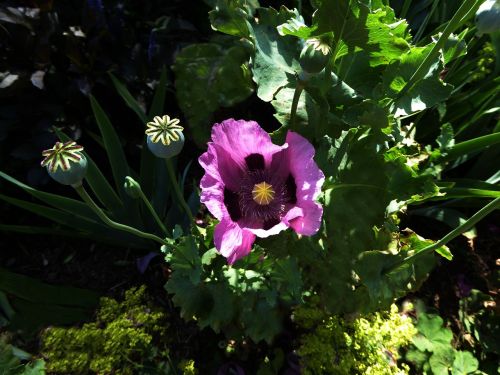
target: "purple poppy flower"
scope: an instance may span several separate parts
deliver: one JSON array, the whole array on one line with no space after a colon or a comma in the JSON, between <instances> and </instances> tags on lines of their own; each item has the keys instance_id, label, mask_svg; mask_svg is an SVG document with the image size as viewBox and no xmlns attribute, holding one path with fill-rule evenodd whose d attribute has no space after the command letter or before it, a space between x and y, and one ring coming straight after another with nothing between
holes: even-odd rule
<instances>
[{"instance_id":1,"label":"purple poppy flower","mask_svg":"<svg viewBox=\"0 0 500 375\"><path fill-rule=\"evenodd\" d=\"M215 228L214 241L217 249L231 264L248 254L256 237L267 237L278 233L290 227L300 234L308 236L314 235L319 230L323 211L322 206L315 202L324 181L324 175L313 160L315 149L305 138L289 130L284 146L273 145L269 135L254 121L228 119L213 126L208 149L199 159L200 164L206 170L201 182L201 201L220 222Z\"/></svg>"}]
</instances>

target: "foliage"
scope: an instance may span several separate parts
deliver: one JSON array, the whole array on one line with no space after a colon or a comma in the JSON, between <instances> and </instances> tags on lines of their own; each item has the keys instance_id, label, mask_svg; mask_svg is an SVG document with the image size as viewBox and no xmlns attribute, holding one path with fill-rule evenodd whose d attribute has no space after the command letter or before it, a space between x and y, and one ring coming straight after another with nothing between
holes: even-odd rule
<instances>
[{"instance_id":1,"label":"foliage","mask_svg":"<svg viewBox=\"0 0 500 375\"><path fill-rule=\"evenodd\" d=\"M407 365L398 366L399 350L410 343L412 336L417 332L411 320L407 315L398 313L398 308L393 304L388 312L377 312L352 318L342 318L336 315L330 315L318 307L318 299L312 298L310 303L299 307L294 310L293 316L294 322L305 331L300 337L300 346L297 352L301 358L301 363L303 367L303 374L394 374L407 374L409 369Z\"/></svg>"},{"instance_id":2,"label":"foliage","mask_svg":"<svg viewBox=\"0 0 500 375\"><path fill-rule=\"evenodd\" d=\"M498 370L498 359L500 355L500 346L497 338L500 333L500 318L495 310L497 304L492 297L476 289L472 289L469 295L460 300L459 318L464 330L463 336L467 342L476 352L480 354L481 364L481 368L487 373L492 373Z\"/></svg>"},{"instance_id":3,"label":"foliage","mask_svg":"<svg viewBox=\"0 0 500 375\"><path fill-rule=\"evenodd\" d=\"M453 333L449 328L443 327L443 319L438 315L432 314L428 314L421 312L418 317L417 326L418 334L413 339L413 344L406 356L406 359L414 364L418 370L426 373L439 374L449 374L450 369L452 375L471 374L484 374L478 370L478 361L471 352L455 350L452 345Z\"/></svg>"},{"instance_id":4,"label":"foliage","mask_svg":"<svg viewBox=\"0 0 500 375\"><path fill-rule=\"evenodd\" d=\"M186 319L195 319L201 328L209 326L217 332L223 330L229 338L238 339L246 335L256 341L265 340L269 342L282 330L282 320L286 314L286 307L298 302L301 297L301 276L296 262L293 258L275 259L265 259L262 251L257 248L252 254L231 267L225 264L213 247L207 250L197 244L193 237L183 237L169 248L165 248L167 260L173 272L165 287L168 292L173 294L173 302L181 308L181 315ZM211 243L212 239L210 235L205 241ZM260 319L263 315L267 319Z\"/></svg>"},{"instance_id":5,"label":"foliage","mask_svg":"<svg viewBox=\"0 0 500 375\"><path fill-rule=\"evenodd\" d=\"M4 375L45 375L45 362L39 358L28 363L23 364L21 360L25 361L31 357L19 349L7 343L6 337L0 337L0 373Z\"/></svg>"},{"instance_id":6,"label":"foliage","mask_svg":"<svg viewBox=\"0 0 500 375\"><path fill-rule=\"evenodd\" d=\"M175 64L173 68L176 75L175 83L177 99L182 110L186 117L192 133L193 139L198 145L203 146L209 135L210 128L206 125L213 123L213 113L220 107L230 107L244 100L252 93L253 89L247 61L249 54L247 45L235 42L230 39L201 44L194 44L185 48L177 55Z\"/></svg>"},{"instance_id":7,"label":"foliage","mask_svg":"<svg viewBox=\"0 0 500 375\"><path fill-rule=\"evenodd\" d=\"M168 350L165 346L167 324L165 312L148 302L144 286L139 288L133 288L127 291L123 303L110 298L102 297L95 322L85 324L80 328L67 328L51 327L42 333L42 353L47 362L47 370L54 373L86 373L90 371L97 373L133 374L161 367L161 361L168 357Z\"/></svg>"},{"instance_id":8,"label":"foliage","mask_svg":"<svg viewBox=\"0 0 500 375\"><path fill-rule=\"evenodd\" d=\"M316 161L326 176L320 201L325 211L320 233L310 239L288 232L258 241L249 256L228 267L213 246L214 223L199 211L197 190L189 187L187 166L178 185L173 161L166 167L147 150L146 143L135 140L133 152L141 158L137 169L127 156L122 125L112 126L111 115L100 104L102 96L87 94L99 133L88 132L105 153L108 167L99 166L87 155L89 167L85 183L102 209L102 215L89 203L35 189L1 171L1 180L23 191L44 204L0 194L0 200L40 215L72 230L64 233L107 242L124 248L157 249L142 236L162 243L170 275L165 286L184 319L196 321L200 328L209 327L228 338L272 342L283 329L291 310L313 294L314 306L295 309L296 320L306 329L316 328L314 333L304 335L301 353L310 371L356 371L360 373L398 371L379 350L382 344L394 358L399 347L409 340L410 324L393 311L381 314L399 298L418 289L438 260L451 261L454 256L444 244L450 235L435 243L400 225L406 213L439 220L454 228L472 222L466 207L483 206L486 199L500 197L498 167L500 134L498 125L493 123L499 111L498 80L492 68L495 52L483 37L476 36L471 19L481 0L454 1L449 10L435 1L415 2L405 1L398 13L384 0L314 0L298 9L261 7L257 1L229 0L206 0L212 8L208 17L214 31L190 44L177 43L174 63L175 93L168 90L169 68L164 68L158 83L152 82L137 95L112 74L106 78L142 124L162 113L165 103L184 116L188 126L185 151L207 143L212 123L228 113L234 118L247 104L274 109L278 127L271 135L275 143L282 144L289 129L299 133L316 146ZM49 368L59 371L136 371L118 351L130 348L136 366L157 361L168 350L152 345L162 314L140 315L141 308L104 300L96 322L79 329L50 329L44 336ZM418 323L419 333L407 357L420 370L441 373L474 373L479 365L471 352L453 349L452 336L438 316L422 313ZM152 52L168 43L172 22L167 15L148 25ZM299 59L306 44L320 43L327 53L315 69L304 71ZM482 341L485 351L492 347L484 332L483 313L467 313L464 307L464 324ZM90 6L94 24L87 30L99 41L110 36L102 6ZM26 16L10 9L1 13L0 20L34 30ZM100 53L86 63L76 56L70 61L91 76L93 63L101 59ZM15 88L17 79L9 72L0 74L0 88ZM52 231L48 228L2 226L19 232ZM384 334L400 324L408 329L392 340ZM281 366L283 353L262 367L262 372ZM328 342L334 340L347 353L338 360ZM194 360L185 360L178 368L187 373L195 373ZM129 234L101 222L104 214L112 224L128 225ZM153 86L157 88L147 113L143 102ZM138 315L134 319L151 319L136 328L131 322L130 311ZM301 319L302 311L315 316L314 326ZM78 30L71 30L63 39L78 40ZM61 357L63 344L73 349L68 358ZM133 195L123 182L137 181ZM100 354L108 349L113 353L107 363ZM53 131L65 142L69 137L57 128ZM75 342L87 345L85 351L78 351ZM464 234L473 239L476 232L472 229ZM365 357L352 353L357 348Z\"/></svg>"},{"instance_id":9,"label":"foliage","mask_svg":"<svg viewBox=\"0 0 500 375\"><path fill-rule=\"evenodd\" d=\"M32 336L42 327L51 324L73 324L88 319L98 302L98 295L91 291L83 289L64 286L56 286L43 283L38 280L19 274L0 269L0 316L4 316L5 321L1 322L1 326L17 332L26 337Z\"/></svg>"},{"instance_id":10,"label":"foliage","mask_svg":"<svg viewBox=\"0 0 500 375\"><path fill-rule=\"evenodd\" d=\"M183 360L179 363L178 368L182 371L182 375L197 375L198 373L195 366L195 361L191 359L192 360Z\"/></svg>"}]
</instances>

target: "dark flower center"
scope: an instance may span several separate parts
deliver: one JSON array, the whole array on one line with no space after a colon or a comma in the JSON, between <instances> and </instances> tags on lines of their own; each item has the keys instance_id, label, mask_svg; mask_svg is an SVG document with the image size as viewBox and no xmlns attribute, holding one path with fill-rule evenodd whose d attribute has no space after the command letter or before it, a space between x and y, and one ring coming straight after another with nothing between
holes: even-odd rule
<instances>
[{"instance_id":1,"label":"dark flower center","mask_svg":"<svg viewBox=\"0 0 500 375\"><path fill-rule=\"evenodd\" d=\"M227 188L224 191L224 203L232 220L236 222L242 218L251 220L250 222L260 228L269 229L280 222L282 217L289 208L287 205L296 203L296 184L293 175L289 174L286 179L281 178L275 173L265 167L265 161L263 155L259 154L250 154L245 158L246 166L246 170L240 183L238 191L232 191Z\"/></svg>"}]
</instances>

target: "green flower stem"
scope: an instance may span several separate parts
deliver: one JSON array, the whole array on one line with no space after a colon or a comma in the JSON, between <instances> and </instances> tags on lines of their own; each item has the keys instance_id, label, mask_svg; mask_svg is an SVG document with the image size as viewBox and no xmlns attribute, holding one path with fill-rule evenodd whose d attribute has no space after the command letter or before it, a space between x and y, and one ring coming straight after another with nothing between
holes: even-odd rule
<instances>
[{"instance_id":1,"label":"green flower stem","mask_svg":"<svg viewBox=\"0 0 500 375\"><path fill-rule=\"evenodd\" d=\"M173 166L171 158L166 158L165 160L169 177L176 196L179 203L186 213L195 228L196 228L196 224L193 216L189 207L184 198L183 192L180 189Z\"/></svg>"},{"instance_id":2,"label":"green flower stem","mask_svg":"<svg viewBox=\"0 0 500 375\"><path fill-rule=\"evenodd\" d=\"M405 265L414 263L416 259L424 255L431 253L468 230L474 226L478 222L483 219L483 218L497 209L500 209L500 196L492 201L467 220L467 221L450 232L437 242L422 249L416 253L406 258L392 267L391 267L384 273L389 273L392 271Z\"/></svg>"},{"instance_id":3,"label":"green flower stem","mask_svg":"<svg viewBox=\"0 0 500 375\"><path fill-rule=\"evenodd\" d=\"M434 62L440 51L444 46L452 32L456 30L462 23L466 15L470 14L470 10L478 4L478 0L465 0L449 22L443 32L434 46L424 60L417 69L410 79L399 93L398 97L405 95L408 91L412 89L416 82L423 79Z\"/></svg>"},{"instance_id":4,"label":"green flower stem","mask_svg":"<svg viewBox=\"0 0 500 375\"><path fill-rule=\"evenodd\" d=\"M302 92L304 88L304 84L302 80L298 79L296 89L295 87L294 95L292 101L292 103L290 115L290 128L294 130L296 114L300 97Z\"/></svg>"},{"instance_id":5,"label":"green flower stem","mask_svg":"<svg viewBox=\"0 0 500 375\"><path fill-rule=\"evenodd\" d=\"M76 191L87 205L95 212L104 223L111 227L119 230L128 232L139 237L140 237L155 241L162 245L166 245L166 241L155 235L150 233L143 232L135 228L122 224L116 222L110 219L98 205L94 201L87 192L81 183L80 185L72 185Z\"/></svg>"},{"instance_id":6,"label":"green flower stem","mask_svg":"<svg viewBox=\"0 0 500 375\"><path fill-rule=\"evenodd\" d=\"M143 192L142 189L139 189L139 194L145 205L165 235L168 236L168 233L163 223L147 198Z\"/></svg>"}]
</instances>

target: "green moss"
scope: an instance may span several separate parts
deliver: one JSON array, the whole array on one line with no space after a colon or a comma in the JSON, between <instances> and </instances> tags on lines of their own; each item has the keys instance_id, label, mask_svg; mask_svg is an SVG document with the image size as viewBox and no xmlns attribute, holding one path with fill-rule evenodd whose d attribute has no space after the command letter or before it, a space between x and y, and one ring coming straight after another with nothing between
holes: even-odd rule
<instances>
[{"instance_id":1,"label":"green moss","mask_svg":"<svg viewBox=\"0 0 500 375\"><path fill-rule=\"evenodd\" d=\"M119 302L110 298L101 298L100 305L95 322L85 324L80 328L64 328L56 327L46 330L42 335L42 352L47 360L47 371L54 373L72 373L79 374L91 372L102 374L132 374L146 363L155 361L160 352L156 345L165 336L166 326L166 317L164 313L147 301L144 286L139 288L133 288L126 292L124 302Z\"/></svg>"},{"instance_id":2,"label":"green moss","mask_svg":"<svg viewBox=\"0 0 500 375\"><path fill-rule=\"evenodd\" d=\"M191 359L189 360L183 360L179 363L178 368L182 371L182 375L197 375L198 371L195 367L195 361Z\"/></svg>"},{"instance_id":3,"label":"green moss","mask_svg":"<svg viewBox=\"0 0 500 375\"><path fill-rule=\"evenodd\" d=\"M308 330L300 337L300 347L297 352L301 358L304 375L321 374L328 374L351 375L355 374L372 375L386 375L407 374L409 369L406 365L398 366L397 360L400 347L409 344L416 331L410 318L399 314L397 307L393 305L390 311L373 313L349 321L337 316L330 316L317 307L317 300L313 299L310 304L297 308L294 313L294 321L302 328Z\"/></svg>"}]
</instances>

